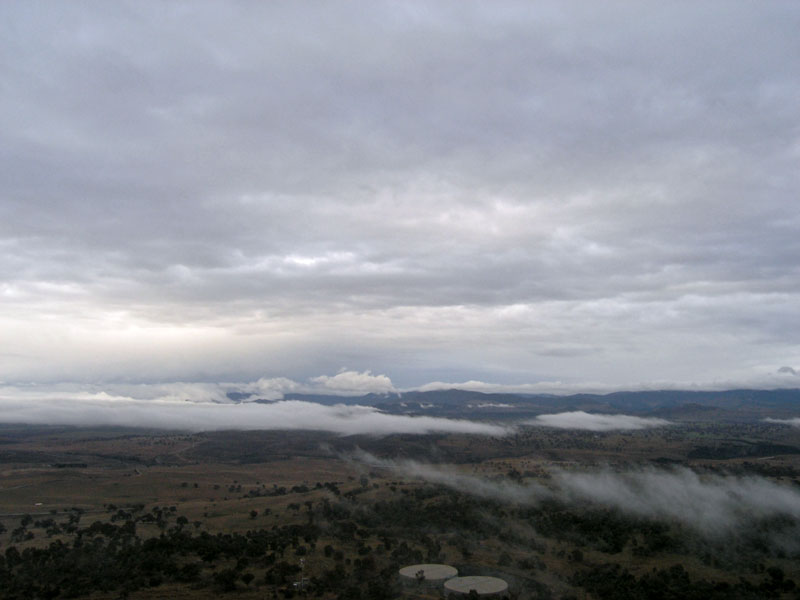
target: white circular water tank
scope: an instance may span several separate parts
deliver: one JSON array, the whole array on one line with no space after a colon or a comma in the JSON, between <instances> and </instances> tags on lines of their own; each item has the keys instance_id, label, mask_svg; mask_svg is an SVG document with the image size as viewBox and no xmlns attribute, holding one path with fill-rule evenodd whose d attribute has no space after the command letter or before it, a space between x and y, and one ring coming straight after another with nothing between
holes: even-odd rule
<instances>
[{"instance_id":1,"label":"white circular water tank","mask_svg":"<svg viewBox=\"0 0 800 600\"><path fill-rule=\"evenodd\" d=\"M432 582L440 582L457 576L458 572L456 568L443 564L417 564L401 568L399 572L400 576L412 580L418 580L418 575L421 571L425 581Z\"/></svg>"},{"instance_id":2,"label":"white circular water tank","mask_svg":"<svg viewBox=\"0 0 800 600\"><path fill-rule=\"evenodd\" d=\"M508 584L502 579L494 577L482 576L467 576L465 577L456 577L445 582L444 586L447 591L453 593L467 595L474 589L481 596L486 595L499 594L505 592L508 588Z\"/></svg>"}]
</instances>

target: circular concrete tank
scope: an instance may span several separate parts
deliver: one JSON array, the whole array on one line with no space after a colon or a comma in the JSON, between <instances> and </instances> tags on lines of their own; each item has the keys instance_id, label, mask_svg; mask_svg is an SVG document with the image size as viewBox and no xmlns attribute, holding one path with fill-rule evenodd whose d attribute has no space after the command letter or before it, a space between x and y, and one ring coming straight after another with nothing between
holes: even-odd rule
<instances>
[{"instance_id":1,"label":"circular concrete tank","mask_svg":"<svg viewBox=\"0 0 800 600\"><path fill-rule=\"evenodd\" d=\"M411 582L415 581L433 583L440 583L446 580L457 576L458 572L456 568L443 564L418 564L407 566L400 569L399 573L402 578ZM422 577L418 576L421 572Z\"/></svg>"},{"instance_id":2,"label":"circular concrete tank","mask_svg":"<svg viewBox=\"0 0 800 600\"><path fill-rule=\"evenodd\" d=\"M474 589L480 596L487 596L504 593L508 588L508 584L502 579L494 577L478 576L467 576L465 577L456 577L445 582L444 587L448 593L460 595L468 595Z\"/></svg>"}]
</instances>

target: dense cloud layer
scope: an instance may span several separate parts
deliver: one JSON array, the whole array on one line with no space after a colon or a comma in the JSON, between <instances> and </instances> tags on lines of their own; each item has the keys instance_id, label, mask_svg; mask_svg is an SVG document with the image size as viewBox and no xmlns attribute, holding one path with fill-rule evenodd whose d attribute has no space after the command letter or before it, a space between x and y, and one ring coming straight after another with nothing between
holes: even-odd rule
<instances>
[{"instance_id":1,"label":"dense cloud layer","mask_svg":"<svg viewBox=\"0 0 800 600\"><path fill-rule=\"evenodd\" d=\"M649 381L706 382L757 379L785 364L798 365L800 224L796 208L800 151L800 6L794 2L615 3L523 2L390 3L370 0L345 4L194 2L190 5L118 2L90 8L81 3L3 3L0 7L0 181L0 381L247 381L285 377L298 381L342 368L388 374L399 387L471 379L508 384L594 385L596 390ZM337 374L320 383L332 389L359 384Z\"/></svg>"},{"instance_id":2,"label":"dense cloud layer","mask_svg":"<svg viewBox=\"0 0 800 600\"><path fill-rule=\"evenodd\" d=\"M525 422L525 424L543 426L564 429L571 429L597 431L628 430L636 430L671 425L669 421L658 418L647 417L647 418L621 414L612 415L587 413L583 411L574 411L562 413L538 415L535 419Z\"/></svg>"},{"instance_id":3,"label":"dense cloud layer","mask_svg":"<svg viewBox=\"0 0 800 600\"><path fill-rule=\"evenodd\" d=\"M142 400L98 394L90 397L77 395L70 398L40 398L35 401L0 396L0 423L18 423L56 425L141 427L174 430L200 431L223 430L304 430L327 431L347 435L359 434L381 436L395 433L422 434L438 432L495 435L504 435L510 430L506 427L470 421L428 417L414 417L385 414L372 407L339 405L327 406L310 402L292 401L278 401L268 404L256 403L228 404L159 400Z\"/></svg>"},{"instance_id":4,"label":"dense cloud layer","mask_svg":"<svg viewBox=\"0 0 800 600\"><path fill-rule=\"evenodd\" d=\"M728 535L760 518L783 515L800 522L800 491L761 477L740 477L728 475L701 476L686 468L668 469L634 469L622 472L609 469L602 469L590 472L553 471L547 486L533 482L521 484L507 480L498 481L461 473L453 468L410 461L395 461L380 459L363 451L349 457L355 461L392 470L480 497L523 504L535 504L543 500L557 500L573 504L592 504L615 508L635 515L681 522L708 536Z\"/></svg>"}]
</instances>

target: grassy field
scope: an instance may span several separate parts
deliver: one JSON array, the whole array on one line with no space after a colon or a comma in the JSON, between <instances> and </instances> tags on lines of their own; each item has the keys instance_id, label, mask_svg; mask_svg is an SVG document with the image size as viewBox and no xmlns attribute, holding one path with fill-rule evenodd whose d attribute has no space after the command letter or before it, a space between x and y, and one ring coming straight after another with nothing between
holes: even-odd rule
<instances>
[{"instance_id":1,"label":"grassy field","mask_svg":"<svg viewBox=\"0 0 800 600\"><path fill-rule=\"evenodd\" d=\"M186 534L191 537L279 532L295 537L269 560L259 555L243 561L223 554L212 560L177 553L177 568L194 562L202 574L189 584L162 577L122 594L132 598L217 598L224 586L220 574L230 570L237 578L227 592L243 598L290 597L311 593L292 586L301 576L317 582L314 595L325 598L368 598L378 593L364 582L381 572L388 597L426 596L400 587L392 573L405 562L444 561L458 566L463 573L500 575L511 583L511 596L522 598L605 598L602 586L588 577L614 577L602 569L615 565L637 579L680 566L691 580L731 586L744 581L755 588L754 597L796 598L798 592L786 582L800 581L798 555L737 541L736 552L753 552L738 558L724 543L704 540L672 522L654 530L647 519L630 519L611 510L583 504L534 506L476 497L468 489L458 490L348 458L356 448L384 458L423 460L449 472L495 482L548 485L551 470L683 465L708 472L750 474L797 487L800 473L799 453L760 455L763 450L800 446L798 430L765 424L718 426L702 424L653 431L605 434L532 429L504 438L451 436L346 438L311 432L223 432L192 435L149 431L3 428L0 434L0 549L50 548L55 541L72 544L77 536L95 536L102 524L121 524L120 510L136 523L136 536L142 541ZM86 590L85 598L120 598L121 590ZM289 530L312 524L316 533L305 541ZM276 575L276 564L282 563L302 572ZM769 570L780 571L781 583L770 583ZM657 548L652 541L654 535L667 540ZM77 532L64 529L77 518Z\"/></svg>"}]
</instances>

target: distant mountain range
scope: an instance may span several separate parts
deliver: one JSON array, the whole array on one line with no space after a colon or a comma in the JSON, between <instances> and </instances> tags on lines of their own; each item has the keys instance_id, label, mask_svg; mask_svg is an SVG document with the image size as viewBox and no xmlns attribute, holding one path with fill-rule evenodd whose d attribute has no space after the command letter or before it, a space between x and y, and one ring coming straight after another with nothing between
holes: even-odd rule
<instances>
[{"instance_id":1,"label":"distant mountain range","mask_svg":"<svg viewBox=\"0 0 800 600\"><path fill-rule=\"evenodd\" d=\"M285 399L306 401L329 405L340 404L373 406L389 413L471 418L506 419L556 412L581 411L614 414L620 413L661 417L674 420L716 421L721 420L743 421L771 417L777 418L800 417L800 389L704 391L658 391L618 392L606 394L578 394L565 396L500 393L486 393L455 389L346 396L310 394L287 394ZM271 402L233 391L228 396L233 402Z\"/></svg>"}]
</instances>

